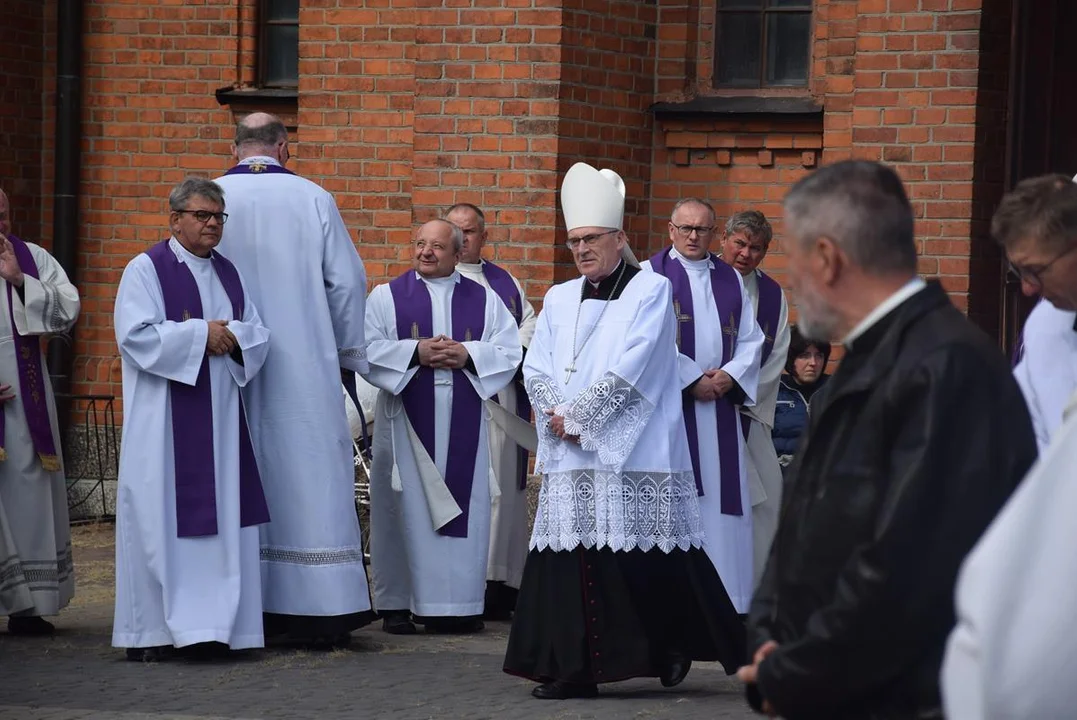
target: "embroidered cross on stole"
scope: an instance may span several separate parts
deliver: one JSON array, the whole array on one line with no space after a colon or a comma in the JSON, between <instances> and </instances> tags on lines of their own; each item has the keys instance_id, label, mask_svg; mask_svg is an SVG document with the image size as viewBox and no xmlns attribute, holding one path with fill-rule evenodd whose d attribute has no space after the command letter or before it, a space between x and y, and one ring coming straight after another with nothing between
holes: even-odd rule
<instances>
[{"instance_id":1,"label":"embroidered cross on stole","mask_svg":"<svg viewBox=\"0 0 1077 720\"><path fill-rule=\"evenodd\" d=\"M694 320L691 315L682 312L681 304L679 300L674 300L674 304L675 316L677 321L676 342L678 348L681 348L682 344L682 326L686 323L690 323Z\"/></svg>"}]
</instances>

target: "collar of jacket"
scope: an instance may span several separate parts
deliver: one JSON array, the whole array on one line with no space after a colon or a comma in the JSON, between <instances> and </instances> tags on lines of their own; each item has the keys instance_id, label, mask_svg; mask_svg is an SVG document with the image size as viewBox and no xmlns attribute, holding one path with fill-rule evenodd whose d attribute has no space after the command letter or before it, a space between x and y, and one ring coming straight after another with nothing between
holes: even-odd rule
<instances>
[{"instance_id":1,"label":"collar of jacket","mask_svg":"<svg viewBox=\"0 0 1077 720\"><path fill-rule=\"evenodd\" d=\"M842 383L829 383L826 405L830 406L839 399L868 389L876 384L880 377L891 370L907 333L924 315L950 303L949 297L937 280L930 280L924 289L914 294L858 339L842 361L864 354L852 377ZM872 361L875 357L884 358L884 362Z\"/></svg>"}]
</instances>

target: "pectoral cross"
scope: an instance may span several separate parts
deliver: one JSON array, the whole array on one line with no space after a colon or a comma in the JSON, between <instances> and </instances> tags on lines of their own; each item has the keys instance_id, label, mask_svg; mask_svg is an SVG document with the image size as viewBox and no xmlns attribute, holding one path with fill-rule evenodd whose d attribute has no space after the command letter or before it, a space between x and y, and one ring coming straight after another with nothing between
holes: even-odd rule
<instances>
[{"instance_id":1,"label":"pectoral cross","mask_svg":"<svg viewBox=\"0 0 1077 720\"><path fill-rule=\"evenodd\" d=\"M570 382L572 374L577 371L574 358L569 365L565 369L566 373L565 378L565 383L566 385Z\"/></svg>"},{"instance_id":2,"label":"pectoral cross","mask_svg":"<svg viewBox=\"0 0 1077 720\"><path fill-rule=\"evenodd\" d=\"M681 326L685 323L692 322L692 316L687 314L682 314L680 302L674 299L674 305L675 315L677 322L676 339L676 343L679 349L681 346L682 331Z\"/></svg>"},{"instance_id":3,"label":"pectoral cross","mask_svg":"<svg viewBox=\"0 0 1077 720\"><path fill-rule=\"evenodd\" d=\"M733 312L732 314L731 312L728 325L722 327L722 333L729 337L730 347L730 357L733 354L738 336L738 331Z\"/></svg>"}]
</instances>

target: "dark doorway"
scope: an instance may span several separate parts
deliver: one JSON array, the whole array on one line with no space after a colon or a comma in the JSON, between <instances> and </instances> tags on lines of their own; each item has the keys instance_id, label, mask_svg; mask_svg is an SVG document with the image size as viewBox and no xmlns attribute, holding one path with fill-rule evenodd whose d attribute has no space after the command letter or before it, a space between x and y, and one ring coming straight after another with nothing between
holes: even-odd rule
<instances>
[{"instance_id":1,"label":"dark doorway","mask_svg":"<svg viewBox=\"0 0 1077 720\"><path fill-rule=\"evenodd\" d=\"M1074 90L1075 70L1077 66L1077 4L1072 0L1013 0L1010 84L1008 110L1006 188L1011 188L1022 179L1055 171L1071 176L1077 173L1077 132L1073 132L1073 122L1077 114L1077 94ZM1004 278L1002 330L1006 349L1011 350L1025 318L1037 299L1022 296L1019 283L1010 277Z\"/></svg>"}]
</instances>

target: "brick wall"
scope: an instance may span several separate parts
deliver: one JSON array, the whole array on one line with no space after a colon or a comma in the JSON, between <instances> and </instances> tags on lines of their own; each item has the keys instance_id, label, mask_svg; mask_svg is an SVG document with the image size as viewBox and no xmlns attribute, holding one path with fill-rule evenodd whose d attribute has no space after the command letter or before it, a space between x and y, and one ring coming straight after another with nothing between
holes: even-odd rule
<instances>
[{"instance_id":1,"label":"brick wall","mask_svg":"<svg viewBox=\"0 0 1077 720\"><path fill-rule=\"evenodd\" d=\"M5 0L0 11L0 27L4 28L0 42L0 66L3 70L3 80L0 84L0 155L0 187L8 194L12 207L12 232L28 241L49 243L44 238L42 197L44 157L43 153L45 92L45 7L39 0Z\"/></svg>"},{"instance_id":2,"label":"brick wall","mask_svg":"<svg viewBox=\"0 0 1077 720\"><path fill-rule=\"evenodd\" d=\"M815 0L812 79L806 94L825 110L817 116L652 117L651 104L711 94L714 5L694 0L392 0L362 4L347 0L302 0L300 19L300 84L297 105L217 104L213 91L225 86L246 87L255 81L257 0L206 0L196 5L164 0L101 0L86 7L82 245L79 282L85 302L76 351L76 391L120 394L111 318L116 283L127 260L164 234L166 192L188 173L214 175L225 169L234 121L253 109L277 111L294 127L294 168L334 192L374 284L406 268L412 228L456 201L476 202L488 212L492 240L488 255L511 266L536 300L553 281L574 275L555 199L560 176L577 159L617 169L629 189L627 229L641 258L664 244L669 210L679 197L698 194L715 202L722 219L737 210L755 206L772 217L780 240L764 266L782 272L780 202L787 186L819 164L847 157L873 157L892 163L907 181L918 215L924 274L941 276L958 303L989 330L998 314L998 255L986 238L985 222L1001 189L1009 12L1007 0ZM6 70L0 126L6 141L0 148L0 175L14 190L21 233L48 241L52 119L53 3L7 0L0 12L14 39L0 46Z\"/></svg>"}]
</instances>

